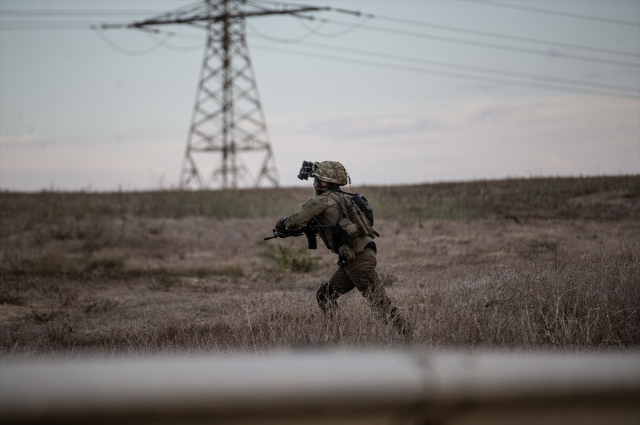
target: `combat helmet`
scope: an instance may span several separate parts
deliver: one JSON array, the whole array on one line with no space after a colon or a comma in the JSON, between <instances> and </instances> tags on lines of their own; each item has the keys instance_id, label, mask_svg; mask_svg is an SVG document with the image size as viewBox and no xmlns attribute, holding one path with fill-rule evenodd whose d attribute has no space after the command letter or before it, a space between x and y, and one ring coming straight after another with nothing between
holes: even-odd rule
<instances>
[{"instance_id":1,"label":"combat helmet","mask_svg":"<svg viewBox=\"0 0 640 425\"><path fill-rule=\"evenodd\" d=\"M313 165L311 176L325 182L337 184L342 186L347 184L348 178L346 170L341 163L332 161L325 161L321 162L315 162Z\"/></svg>"}]
</instances>

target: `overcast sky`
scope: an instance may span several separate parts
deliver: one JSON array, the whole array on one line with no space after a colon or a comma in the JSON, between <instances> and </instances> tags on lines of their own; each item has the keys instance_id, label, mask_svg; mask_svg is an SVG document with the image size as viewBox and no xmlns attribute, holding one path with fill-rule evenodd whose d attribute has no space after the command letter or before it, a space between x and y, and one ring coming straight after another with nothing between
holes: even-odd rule
<instances>
[{"instance_id":1,"label":"overcast sky","mask_svg":"<svg viewBox=\"0 0 640 425\"><path fill-rule=\"evenodd\" d=\"M282 186L302 185L296 177L301 161L338 160L346 166L355 184L392 184L513 177L640 173L640 0L491 1L431 0L355 1L291 0L287 3L330 6L370 13L379 17L368 19L338 12L319 12L314 15L337 22L307 22L288 15L250 18L247 39ZM91 23L135 21L194 2L178 0L0 0L0 189L5 190L119 190L155 189L177 186L202 58L205 31L177 26L170 29L179 34L148 54L128 55L120 51L141 52L153 48L163 38L133 30L94 31L87 28ZM449 27L445 29L390 21L390 17ZM342 51L346 48L376 55ZM530 75L517 78L507 72ZM404 56L409 61L382 55Z\"/></svg>"}]
</instances>

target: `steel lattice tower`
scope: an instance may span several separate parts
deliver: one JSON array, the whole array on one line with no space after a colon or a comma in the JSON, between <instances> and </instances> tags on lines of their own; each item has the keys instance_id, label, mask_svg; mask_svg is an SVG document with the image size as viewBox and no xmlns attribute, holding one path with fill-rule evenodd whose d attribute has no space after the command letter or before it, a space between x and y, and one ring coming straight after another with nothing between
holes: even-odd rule
<instances>
[{"instance_id":1,"label":"steel lattice tower","mask_svg":"<svg viewBox=\"0 0 640 425\"><path fill-rule=\"evenodd\" d=\"M294 14L329 9L316 7L294 7L283 5L276 9L262 7L245 0L205 0L197 5L180 9L143 21L125 25L102 25L102 29L122 27L144 29L170 24L187 24L207 29L207 37L202 65L179 183L181 188L194 187L204 189L216 186L223 188L236 188L244 182L257 186L264 181L278 187L278 175L246 41L245 18L278 14ZM261 152L263 157L255 178L252 182L251 173L239 154L250 152ZM198 164L205 154L216 154L220 155L218 163L208 175L203 174Z\"/></svg>"},{"instance_id":2,"label":"steel lattice tower","mask_svg":"<svg viewBox=\"0 0 640 425\"><path fill-rule=\"evenodd\" d=\"M250 180L248 170L239 157L240 152L255 151L264 151L264 157L255 182L257 187L263 179L278 187L278 177L264 116L245 38L245 20L240 18L230 19L230 15L242 15L244 2L236 0L215 3L206 1L210 16L224 16L222 20L208 23L205 51L180 179L180 186L185 188L194 183L202 189L216 184L223 188L235 188L244 180ZM196 155L205 153L220 153L220 162L208 177L202 175L197 166Z\"/></svg>"}]
</instances>

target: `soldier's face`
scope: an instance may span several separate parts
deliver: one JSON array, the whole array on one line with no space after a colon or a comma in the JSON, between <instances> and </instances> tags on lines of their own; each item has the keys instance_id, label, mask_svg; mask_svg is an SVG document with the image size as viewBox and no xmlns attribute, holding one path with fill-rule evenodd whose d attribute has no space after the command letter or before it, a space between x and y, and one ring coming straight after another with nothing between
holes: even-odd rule
<instances>
[{"instance_id":1,"label":"soldier's face","mask_svg":"<svg viewBox=\"0 0 640 425\"><path fill-rule=\"evenodd\" d=\"M326 187L327 183L325 182L323 182L316 178L315 180L314 178L314 182L313 184L314 188L322 188Z\"/></svg>"}]
</instances>

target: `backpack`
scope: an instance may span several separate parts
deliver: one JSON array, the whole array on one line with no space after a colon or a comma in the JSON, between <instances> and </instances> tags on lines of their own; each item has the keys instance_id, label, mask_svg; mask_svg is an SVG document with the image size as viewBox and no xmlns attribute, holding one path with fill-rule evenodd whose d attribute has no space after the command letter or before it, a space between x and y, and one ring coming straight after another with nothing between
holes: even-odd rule
<instances>
[{"instance_id":1,"label":"backpack","mask_svg":"<svg viewBox=\"0 0 640 425\"><path fill-rule=\"evenodd\" d=\"M374 224L373 210L368 201L364 196L358 193L354 193L352 198L355 203L358 207L364 214L372 227Z\"/></svg>"}]
</instances>

